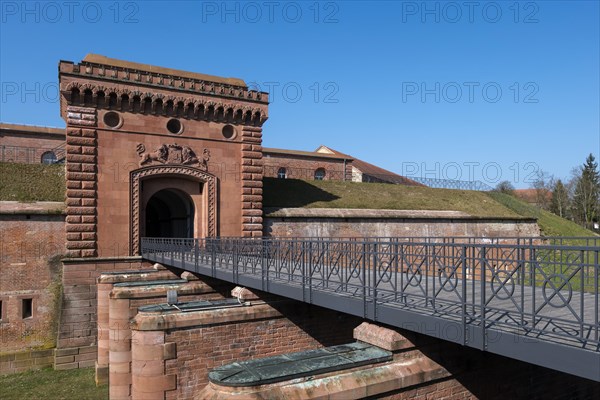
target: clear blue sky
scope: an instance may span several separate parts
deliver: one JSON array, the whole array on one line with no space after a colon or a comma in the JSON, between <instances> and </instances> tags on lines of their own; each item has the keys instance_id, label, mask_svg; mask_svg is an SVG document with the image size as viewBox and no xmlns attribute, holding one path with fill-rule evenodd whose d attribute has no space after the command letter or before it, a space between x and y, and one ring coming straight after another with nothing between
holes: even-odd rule
<instances>
[{"instance_id":1,"label":"clear blue sky","mask_svg":"<svg viewBox=\"0 0 600 400\"><path fill-rule=\"evenodd\" d=\"M600 154L600 124L599 1L471 2L267 2L187 2L21 2L3 1L0 40L1 121L39 125L65 126L60 118L56 92L58 60L80 61L89 52L122 59L217 75L239 77L271 93L270 117L264 127L264 146L313 151L321 143L400 173L428 177L469 179L469 173L493 186L501 179L511 180L518 187L529 187L526 178L537 166L562 179L590 153Z\"/></svg>"}]
</instances>

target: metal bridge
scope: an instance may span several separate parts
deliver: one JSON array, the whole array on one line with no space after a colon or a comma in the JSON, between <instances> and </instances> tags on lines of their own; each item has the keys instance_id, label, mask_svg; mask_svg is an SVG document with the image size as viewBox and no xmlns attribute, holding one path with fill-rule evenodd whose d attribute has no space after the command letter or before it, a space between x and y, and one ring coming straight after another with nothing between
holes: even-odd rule
<instances>
[{"instance_id":1,"label":"metal bridge","mask_svg":"<svg viewBox=\"0 0 600 400\"><path fill-rule=\"evenodd\" d=\"M320 239L310 238L274 239L225 238L186 239L143 238L142 255L145 259L252 288L361 317L586 378L600 382L599 265L600 239L549 240L538 238L523 239L421 238Z\"/></svg>"}]
</instances>

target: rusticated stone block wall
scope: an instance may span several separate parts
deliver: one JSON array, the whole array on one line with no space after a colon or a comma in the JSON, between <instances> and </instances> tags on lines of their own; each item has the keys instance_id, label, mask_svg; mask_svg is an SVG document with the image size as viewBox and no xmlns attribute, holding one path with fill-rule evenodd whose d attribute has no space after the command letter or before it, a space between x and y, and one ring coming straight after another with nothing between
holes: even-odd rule
<instances>
[{"instance_id":1,"label":"rusticated stone block wall","mask_svg":"<svg viewBox=\"0 0 600 400\"><path fill-rule=\"evenodd\" d=\"M262 221L263 175L262 128L246 126L242 130L242 156L241 175L242 197L242 235L245 237L258 237L262 236Z\"/></svg>"},{"instance_id":2,"label":"rusticated stone block wall","mask_svg":"<svg viewBox=\"0 0 600 400\"><path fill-rule=\"evenodd\" d=\"M222 299L223 295L207 284L198 280L183 283L178 281L167 284L130 287L124 286L114 287L110 293L109 306L109 380L110 384L109 393L112 399L131 399L131 350L132 342L137 340L130 328L130 321L137 313L140 306L165 303L167 290L176 290L178 294L178 302L185 302L214 299Z\"/></svg>"},{"instance_id":3,"label":"rusticated stone block wall","mask_svg":"<svg viewBox=\"0 0 600 400\"><path fill-rule=\"evenodd\" d=\"M42 369L53 365L54 357L54 349L47 349L45 350L31 350L4 354L0 355L0 376L15 373L36 369Z\"/></svg>"},{"instance_id":4,"label":"rusticated stone block wall","mask_svg":"<svg viewBox=\"0 0 600 400\"><path fill-rule=\"evenodd\" d=\"M103 272L147 269L149 265L140 258L132 257L133 258L109 259L63 259L63 288L62 311L59 326L57 348L72 348L96 345L97 341L97 290L96 279Z\"/></svg>"},{"instance_id":5,"label":"rusticated stone block wall","mask_svg":"<svg viewBox=\"0 0 600 400\"><path fill-rule=\"evenodd\" d=\"M110 330L109 319L109 304L110 294L115 283L148 281L155 280L166 280L175 279L179 276L168 270L164 269L153 269L151 270L140 270L133 273L130 271L124 271L120 273L101 274L97 279L97 347L98 347L95 378L98 385L108 383L109 371L108 373L109 361L109 334Z\"/></svg>"},{"instance_id":6,"label":"rusticated stone block wall","mask_svg":"<svg viewBox=\"0 0 600 400\"><path fill-rule=\"evenodd\" d=\"M67 216L66 223L68 255L72 257L97 257L97 245L96 241L97 227L96 205L97 193L97 157L96 112L95 108L68 106L67 113L66 163L67 197Z\"/></svg>"}]
</instances>

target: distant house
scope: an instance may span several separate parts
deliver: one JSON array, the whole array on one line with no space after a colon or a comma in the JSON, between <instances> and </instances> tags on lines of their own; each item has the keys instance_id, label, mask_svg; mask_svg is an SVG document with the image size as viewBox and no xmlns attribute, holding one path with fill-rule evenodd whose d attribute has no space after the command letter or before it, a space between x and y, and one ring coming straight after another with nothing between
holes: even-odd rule
<instances>
[{"instance_id":1,"label":"distant house","mask_svg":"<svg viewBox=\"0 0 600 400\"><path fill-rule=\"evenodd\" d=\"M514 196L532 205L538 206L542 206L550 204L552 197L552 192L548 190L544 189L515 189L513 192Z\"/></svg>"},{"instance_id":2,"label":"distant house","mask_svg":"<svg viewBox=\"0 0 600 400\"><path fill-rule=\"evenodd\" d=\"M60 161L64 156L65 134L65 129L49 127L16 124L0 123L0 162L27 163L38 163L51 164Z\"/></svg>"},{"instance_id":3,"label":"distant house","mask_svg":"<svg viewBox=\"0 0 600 400\"><path fill-rule=\"evenodd\" d=\"M359 182L374 182L398 184L412 186L425 186L425 185L410 179L367 162L345 154L326 146L322 145L316 150L316 153L335 155L345 157L352 159L351 168L352 181Z\"/></svg>"},{"instance_id":4,"label":"distant house","mask_svg":"<svg viewBox=\"0 0 600 400\"><path fill-rule=\"evenodd\" d=\"M354 161L351 157L343 155L294 150L269 148L263 148L263 173L265 177L288 179L319 180L352 181L352 171L351 166Z\"/></svg>"}]
</instances>

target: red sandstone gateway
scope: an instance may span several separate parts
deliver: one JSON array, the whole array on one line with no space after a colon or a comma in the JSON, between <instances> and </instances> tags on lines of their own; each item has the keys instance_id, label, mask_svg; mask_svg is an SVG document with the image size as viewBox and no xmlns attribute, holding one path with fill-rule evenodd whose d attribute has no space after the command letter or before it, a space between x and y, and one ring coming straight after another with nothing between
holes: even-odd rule
<instances>
[{"instance_id":1,"label":"red sandstone gateway","mask_svg":"<svg viewBox=\"0 0 600 400\"><path fill-rule=\"evenodd\" d=\"M263 178L370 181L416 186L420 184L321 145L316 153L262 148L262 127L268 116L268 94L250 90L241 79L216 77L88 55L81 63L59 62L61 113L67 124L65 136L51 128L2 126L4 152L2 161L65 163L67 202L1 203L3 264L0 274L0 326L3 346L22 347L26 331L41 334L27 341L33 346L46 344L58 319L57 349L0 356L1 373L51 364L57 369L96 367L97 384L109 384L110 399L409 398L476 398L564 396L600 398L598 352L598 238L589 238L586 246L571 247L544 242L534 219L479 217L457 211L290 209L268 210L269 222L263 220ZM47 240L46 248L23 247L33 235ZM37 148L20 159L19 144ZM529 236L525 243L521 237L500 238L510 231ZM60 316L47 310L60 299ZM272 237L263 240L263 227Z\"/></svg>"}]
</instances>

